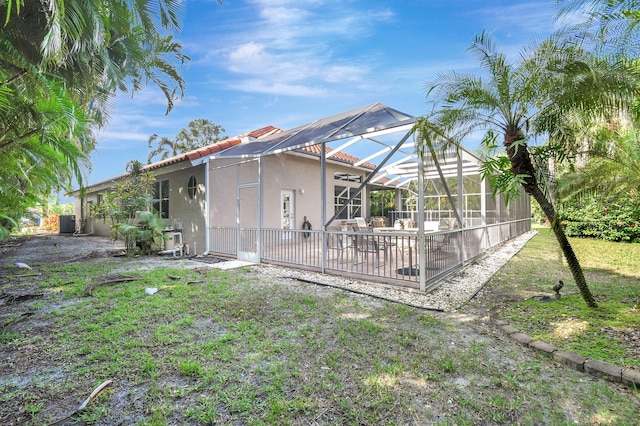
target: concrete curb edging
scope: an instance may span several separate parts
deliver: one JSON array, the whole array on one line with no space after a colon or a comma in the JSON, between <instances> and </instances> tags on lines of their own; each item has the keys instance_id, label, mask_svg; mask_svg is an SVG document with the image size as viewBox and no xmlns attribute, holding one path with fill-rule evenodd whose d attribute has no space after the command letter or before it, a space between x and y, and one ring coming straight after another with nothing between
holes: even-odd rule
<instances>
[{"instance_id":1,"label":"concrete curb edging","mask_svg":"<svg viewBox=\"0 0 640 426\"><path fill-rule=\"evenodd\" d=\"M601 361L589 359L577 354L558 349L554 346L545 342L535 340L531 337L521 332L504 321L497 320L493 322L504 333L515 340L522 345L546 354L552 357L559 362L578 371L588 373L596 377L603 378L610 381L623 384L632 388L640 389L640 370L628 368L621 368Z\"/></svg>"}]
</instances>

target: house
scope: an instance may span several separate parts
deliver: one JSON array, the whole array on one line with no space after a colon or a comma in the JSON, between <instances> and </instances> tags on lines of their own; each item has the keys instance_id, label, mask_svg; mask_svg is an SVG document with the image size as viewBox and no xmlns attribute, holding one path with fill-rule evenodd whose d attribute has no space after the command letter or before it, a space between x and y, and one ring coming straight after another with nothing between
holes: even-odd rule
<instances>
[{"instance_id":1,"label":"house","mask_svg":"<svg viewBox=\"0 0 640 426\"><path fill-rule=\"evenodd\" d=\"M259 142L264 138L284 132L277 127L268 126L205 147L144 166L142 171L152 171L156 177L157 210L167 219L167 226L181 225L183 241L190 246L190 251L202 253L208 251L206 230L208 221L219 226L235 226L238 221L245 226L257 226L262 219L262 226L286 229L300 227L305 215L310 223L320 224L320 182L319 175L320 145L310 145L291 152L277 154L265 161L264 178L270 181L269 188L283 188L266 194L265 214L261 219L257 212L256 200L250 201L246 194L253 192L249 176L257 177L257 167L249 161L228 161L211 159L215 154L242 143ZM92 218L90 214L90 205L101 203L102 193L113 190L116 182L129 178L129 173L124 173L86 188L82 198L79 191L75 192L74 213L83 222L84 232L108 237L111 232L111 221ZM356 174L353 166L359 159L340 151L328 161L327 172L336 176L341 183L334 188L347 198L363 179L376 166L366 162L356 168ZM366 191L350 204L349 210L344 212L341 217L367 217L368 205L361 203ZM332 148L326 147L325 152L331 157ZM296 213L296 201L303 203ZM279 208L286 203L285 214ZM302 182L306 185L296 185Z\"/></svg>"},{"instance_id":2,"label":"house","mask_svg":"<svg viewBox=\"0 0 640 426\"><path fill-rule=\"evenodd\" d=\"M296 265L325 272L359 275L388 282L399 282L426 289L425 282L447 273L496 244L530 229L529 199L524 195L509 206L492 197L488 183L479 177L480 160L464 149L418 160L414 130L415 117L377 103L321 119L286 131L270 126L144 167L155 174L159 209L167 219L167 225L182 228L184 241L193 252L219 254L257 262L264 261ZM396 217L415 223L415 233L397 236L392 241L388 235L372 234L368 240L348 234L348 261L331 262L329 255L330 240L340 232L354 230L338 226L370 216L369 192L382 189L396 191ZM100 202L100 193L109 190L117 180L126 179L126 174L91 186L82 197L76 191L76 215L82 218L86 232L109 236L110 224L89 218L88 205ZM434 229L451 234L445 238L424 237L428 222L442 225ZM447 241L450 252L431 253L426 247L442 247L438 240ZM401 189L413 190L414 204L401 198ZM375 262L365 259L370 245L374 247ZM429 273L417 273L416 267L425 268L432 262ZM312 231L301 229L305 218L312 226ZM464 193L465 186L473 189L473 193ZM380 260L382 250L385 263Z\"/></svg>"},{"instance_id":3,"label":"house","mask_svg":"<svg viewBox=\"0 0 640 426\"><path fill-rule=\"evenodd\" d=\"M206 228L205 214L207 207L205 203L206 192L205 169L204 163L198 160L241 143L242 140L257 139L282 130L272 126L267 126L241 136L227 139L220 142L144 166L141 170L153 172L157 180L155 190L159 201L156 207L166 219L166 225L171 227L178 223L183 233L183 240L189 244L193 252L206 250L205 238ZM79 191L73 192L75 217L80 219L84 233L106 236L111 236L111 223L109 219L104 220L92 218L90 212L90 205L101 203L103 194L113 190L117 182L127 179L131 174L125 173L85 188L83 194Z\"/></svg>"}]
</instances>

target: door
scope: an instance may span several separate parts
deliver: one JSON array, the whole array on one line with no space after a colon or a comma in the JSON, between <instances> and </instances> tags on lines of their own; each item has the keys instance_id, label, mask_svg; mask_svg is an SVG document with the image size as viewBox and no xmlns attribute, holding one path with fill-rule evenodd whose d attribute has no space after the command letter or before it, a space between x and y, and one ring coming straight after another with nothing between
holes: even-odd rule
<instances>
[{"instance_id":1,"label":"door","mask_svg":"<svg viewBox=\"0 0 640 426\"><path fill-rule=\"evenodd\" d=\"M295 229L294 216L294 192L291 190L281 190L281 228L284 230ZM291 239L292 237L291 233L287 232L282 232L282 239L285 240Z\"/></svg>"},{"instance_id":2,"label":"door","mask_svg":"<svg viewBox=\"0 0 640 426\"><path fill-rule=\"evenodd\" d=\"M259 215L258 200L258 186L249 184L238 187L237 194L238 209L237 248L237 256L239 260L254 262L258 263L260 260L258 232Z\"/></svg>"}]
</instances>

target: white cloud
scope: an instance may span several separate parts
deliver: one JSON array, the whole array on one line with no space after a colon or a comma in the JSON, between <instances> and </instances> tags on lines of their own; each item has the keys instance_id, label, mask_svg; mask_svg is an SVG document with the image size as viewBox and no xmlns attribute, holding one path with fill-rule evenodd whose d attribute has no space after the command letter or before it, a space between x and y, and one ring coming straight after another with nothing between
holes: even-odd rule
<instances>
[{"instance_id":1,"label":"white cloud","mask_svg":"<svg viewBox=\"0 0 640 426\"><path fill-rule=\"evenodd\" d=\"M184 100L176 102L173 112L169 116L165 115L166 100L158 88L151 86L144 89L131 98L130 94L122 93L115 98L114 107L105 128L96 130L95 135L101 151L123 151L141 147L146 148L147 142L152 133L157 133L163 136L173 137L178 129L186 127L188 121L176 114L178 109L184 109L198 103L195 97L189 96Z\"/></svg>"},{"instance_id":2,"label":"white cloud","mask_svg":"<svg viewBox=\"0 0 640 426\"><path fill-rule=\"evenodd\" d=\"M235 23L244 30L225 34L223 39L213 36L205 45L197 48L203 53L192 65L206 65L224 68L229 74L229 87L238 90L255 90L259 93L292 96L324 96L331 93L344 93L343 85L348 84L354 89L371 77L370 73L374 66L364 54L356 53L354 58L348 46L359 38L366 37L374 32L378 23L394 19L394 13L390 9L374 10L362 10L350 2L331 0L327 1L306 0L255 0L250 2L253 8L243 23Z\"/></svg>"},{"instance_id":3,"label":"white cloud","mask_svg":"<svg viewBox=\"0 0 640 426\"><path fill-rule=\"evenodd\" d=\"M149 105L162 105L166 106L167 102L167 99L162 91L158 87L153 84L148 84L150 85L146 86L141 90L134 93L133 96L134 99L142 103ZM130 93L122 95L132 97Z\"/></svg>"},{"instance_id":4,"label":"white cloud","mask_svg":"<svg viewBox=\"0 0 640 426\"><path fill-rule=\"evenodd\" d=\"M552 2L545 1L543 2L516 3L509 5L502 5L499 7L488 7L478 11L484 18L491 27L487 26L487 28L499 28L502 32L514 34L516 33L543 34L547 34L554 29L558 29L554 19L558 10Z\"/></svg>"},{"instance_id":5,"label":"white cloud","mask_svg":"<svg viewBox=\"0 0 640 426\"><path fill-rule=\"evenodd\" d=\"M120 130L110 130L97 133L97 136L101 139L112 141L148 141L150 136L146 133L138 132L128 132Z\"/></svg>"},{"instance_id":6,"label":"white cloud","mask_svg":"<svg viewBox=\"0 0 640 426\"><path fill-rule=\"evenodd\" d=\"M231 87L235 89L252 93L257 93L277 95L316 97L326 95L326 89L322 88L318 88L308 85L293 84L284 82L276 82L267 80L251 79L247 79L231 85Z\"/></svg>"},{"instance_id":7,"label":"white cloud","mask_svg":"<svg viewBox=\"0 0 640 426\"><path fill-rule=\"evenodd\" d=\"M234 50L229 53L227 57L228 61L228 67L231 71L239 73L255 73L255 69L259 69L263 71L268 71L268 68L275 66L275 61L272 55L268 54L264 45L253 42L249 42L239 46Z\"/></svg>"},{"instance_id":8,"label":"white cloud","mask_svg":"<svg viewBox=\"0 0 640 426\"><path fill-rule=\"evenodd\" d=\"M325 69L320 71L325 81L334 83L357 82L363 80L364 76L368 71L368 66L346 65L332 65Z\"/></svg>"}]
</instances>

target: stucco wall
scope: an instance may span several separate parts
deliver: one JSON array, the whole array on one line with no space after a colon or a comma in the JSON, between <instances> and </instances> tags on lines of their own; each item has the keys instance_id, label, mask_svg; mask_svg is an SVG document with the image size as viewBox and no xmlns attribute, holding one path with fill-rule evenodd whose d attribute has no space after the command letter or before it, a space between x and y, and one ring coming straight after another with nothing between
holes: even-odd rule
<instances>
[{"instance_id":1,"label":"stucco wall","mask_svg":"<svg viewBox=\"0 0 640 426\"><path fill-rule=\"evenodd\" d=\"M188 245L193 255L194 247L199 254L205 251L206 237L205 214L206 193L205 192L205 165L198 166L156 175L158 181L169 179L169 217L166 221L167 225L173 226L175 221L182 224L184 242ZM197 190L193 199L189 196L187 188L188 181L191 176L195 177L197 185Z\"/></svg>"},{"instance_id":2,"label":"stucco wall","mask_svg":"<svg viewBox=\"0 0 640 426\"><path fill-rule=\"evenodd\" d=\"M75 220L84 219L85 223L84 233L108 237L110 236L112 222L108 218L105 222L101 219L94 219L90 217L90 211L91 205L96 205L98 202L98 194L106 192L111 190L111 184L90 188L82 198L78 196L74 198L74 213L77 219Z\"/></svg>"},{"instance_id":3,"label":"stucco wall","mask_svg":"<svg viewBox=\"0 0 640 426\"><path fill-rule=\"evenodd\" d=\"M189 166L185 168L185 163L175 167L169 167L161 169L162 173L156 173L156 180L169 180L169 216L165 221L166 226L171 226L176 222L182 223L183 229L183 241L188 244L192 253L195 247L201 254L205 249L206 239L205 218L205 204L206 200L205 187L205 165L193 167ZM87 219L85 232L103 236L110 236L112 224L110 220L94 219L89 218L89 205L98 203L98 194L109 190L114 184L105 184L89 189L81 202L78 196L74 202L74 212L77 218L83 217ZM187 189L188 180L193 174L197 183L197 190L193 199L190 198Z\"/></svg>"},{"instance_id":4,"label":"stucco wall","mask_svg":"<svg viewBox=\"0 0 640 426\"><path fill-rule=\"evenodd\" d=\"M281 190L291 190L294 195L294 212L293 227L300 230L305 215L315 229L321 229L321 171L319 159L287 153L263 157L261 166L263 173L262 196L262 228L281 228ZM241 226L257 228L261 222L258 201L259 162L233 159L214 159L209 162L209 213L211 226L233 227L238 224L238 211L240 211ZM169 217L166 221L167 226L179 221L183 227L183 239L193 252L195 246L200 254L205 250L207 232L205 218L207 196L205 192L206 165L191 167L183 163L156 171L157 181L169 179ZM332 218L334 211L334 185L358 187L359 183L334 180L334 171L357 173L352 168L328 161L326 172L326 219ZM87 231L99 235L110 236L111 221L88 220ZM85 197L85 217L88 217L88 203L97 203L97 194L108 189L109 184L90 190ZM196 178L198 189L194 199L189 198L187 183L192 174ZM362 195L362 216L367 217L368 195L365 189ZM81 203L76 199L76 216L81 217Z\"/></svg>"},{"instance_id":5,"label":"stucco wall","mask_svg":"<svg viewBox=\"0 0 640 426\"><path fill-rule=\"evenodd\" d=\"M264 158L263 214L264 228L281 228L281 190L289 190L293 192L294 217L291 226L295 229L301 229L304 215L311 222L314 229L319 229L321 213L321 181L319 161L289 154L276 154Z\"/></svg>"},{"instance_id":6,"label":"stucco wall","mask_svg":"<svg viewBox=\"0 0 640 426\"><path fill-rule=\"evenodd\" d=\"M262 194L263 228L281 228L281 190L289 190L293 191L294 211L293 227L300 230L305 215L315 229L321 229L321 169L319 159L285 153L263 157L262 162L263 177ZM258 227L258 215L257 188L253 190L247 187L258 182L259 176L258 161L243 162L239 160L213 160L210 165L211 207L211 226L236 226L237 220L238 202L243 226ZM359 183L334 180L334 171L340 171L354 173L352 168L328 162L326 172L326 219L332 218L334 210L334 185L358 187ZM363 218L367 213L368 203L367 192L363 190ZM239 186L245 187L241 192L241 201L237 198Z\"/></svg>"}]
</instances>

